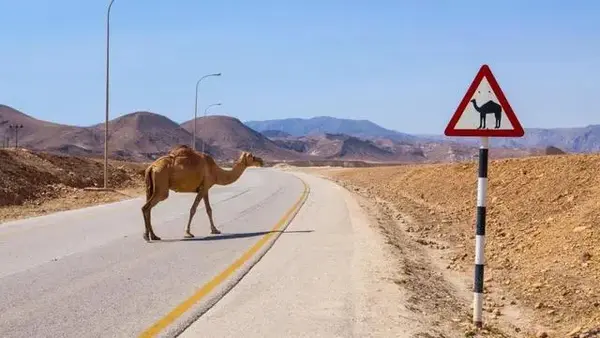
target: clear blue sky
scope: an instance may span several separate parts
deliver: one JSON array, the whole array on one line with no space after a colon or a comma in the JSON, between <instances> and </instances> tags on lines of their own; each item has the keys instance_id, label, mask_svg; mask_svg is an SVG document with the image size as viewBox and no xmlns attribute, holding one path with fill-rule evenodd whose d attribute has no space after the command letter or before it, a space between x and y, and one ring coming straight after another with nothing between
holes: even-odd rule
<instances>
[{"instance_id":1,"label":"clear blue sky","mask_svg":"<svg viewBox=\"0 0 600 338\"><path fill-rule=\"evenodd\" d=\"M111 118L137 110L151 110L181 123L193 117L195 81L203 74L222 71L222 78L208 78L200 84L200 114L208 104L221 101L224 106L212 108L210 112L235 116L243 120L328 115L337 117L369 119L386 127L410 133L441 133L481 64L488 63L525 127L579 126L600 123L600 106L593 103L600 93L600 1L521 0L487 1L391 1L295 0L279 1L115 0L111 17ZM105 13L108 0L0 1L0 101L41 119L77 125L90 125L104 120Z\"/></svg>"}]
</instances>

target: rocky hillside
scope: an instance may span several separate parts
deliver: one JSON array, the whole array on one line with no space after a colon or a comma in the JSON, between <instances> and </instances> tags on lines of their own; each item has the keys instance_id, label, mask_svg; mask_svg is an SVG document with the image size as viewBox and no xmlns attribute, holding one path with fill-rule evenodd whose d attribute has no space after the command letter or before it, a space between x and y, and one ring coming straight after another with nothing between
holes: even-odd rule
<instances>
[{"instance_id":1,"label":"rocky hillside","mask_svg":"<svg viewBox=\"0 0 600 338\"><path fill-rule=\"evenodd\" d=\"M292 135L288 133L278 130L264 130L259 133L263 134L265 137L272 138L280 138L291 137Z\"/></svg>"},{"instance_id":2,"label":"rocky hillside","mask_svg":"<svg viewBox=\"0 0 600 338\"><path fill-rule=\"evenodd\" d=\"M488 321L497 316L512 316L519 319L519 309L533 313L531 329L534 336L538 332L546 332L548 337L571 337L582 332L600 330L600 293L597 288L600 277L600 177L597 173L600 166L600 155L555 155L522 159L508 159L493 161L489 168L488 204L486 242L486 292L485 314ZM446 257L450 262L446 268L472 277L474 247L473 222L475 215L477 164L467 163L332 170L327 174L350 185L372 197L377 196L393 203L398 210L411 216L419 225L409 230L421 240L421 244L439 248L438 241L450 242L452 250ZM465 293L471 290L470 282L464 289Z\"/></svg>"},{"instance_id":3,"label":"rocky hillside","mask_svg":"<svg viewBox=\"0 0 600 338\"><path fill-rule=\"evenodd\" d=\"M309 136L295 137L279 137L273 138L274 142L280 146L291 150L317 158L330 159L355 160L381 162L420 162L424 160L424 155L420 148L413 146L406 146L404 149L398 146L388 147L383 146L373 141L359 138L343 134L333 134L325 133L323 134L314 134Z\"/></svg>"},{"instance_id":4,"label":"rocky hillside","mask_svg":"<svg viewBox=\"0 0 600 338\"><path fill-rule=\"evenodd\" d=\"M23 203L42 198L49 198L58 196L64 189L103 186L103 161L80 157L51 154L26 150L0 149L0 206L19 205ZM123 188L139 185L143 177L144 165L125 164L109 161L109 185L114 188Z\"/></svg>"}]
</instances>

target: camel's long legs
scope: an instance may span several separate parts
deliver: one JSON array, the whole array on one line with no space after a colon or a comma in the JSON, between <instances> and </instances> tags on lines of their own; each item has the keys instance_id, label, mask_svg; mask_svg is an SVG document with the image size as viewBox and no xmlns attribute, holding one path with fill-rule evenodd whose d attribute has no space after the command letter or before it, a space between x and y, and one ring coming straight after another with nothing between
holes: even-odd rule
<instances>
[{"instance_id":1,"label":"camel's long legs","mask_svg":"<svg viewBox=\"0 0 600 338\"><path fill-rule=\"evenodd\" d=\"M195 214L200 201L203 197L203 191L199 190L192 205L190 209L189 219L187 224L185 236L187 238L193 238L194 236L191 232L191 228L190 230L192 219Z\"/></svg>"},{"instance_id":2,"label":"camel's long legs","mask_svg":"<svg viewBox=\"0 0 600 338\"><path fill-rule=\"evenodd\" d=\"M220 234L221 232L215 227L212 215L212 209L210 205L208 192L209 191L205 192L204 199L205 207L209 220L211 228L211 233L214 234Z\"/></svg>"},{"instance_id":3,"label":"camel's long legs","mask_svg":"<svg viewBox=\"0 0 600 338\"><path fill-rule=\"evenodd\" d=\"M157 204L161 201L155 194L146 202L142 208L143 217L144 217L145 228L145 232L143 237L147 242L149 239L156 240L161 240L161 238L156 235L153 230L151 224L151 209Z\"/></svg>"},{"instance_id":4,"label":"camel's long legs","mask_svg":"<svg viewBox=\"0 0 600 338\"><path fill-rule=\"evenodd\" d=\"M168 177L164 171L154 171L154 168L146 179L146 182L149 186L146 203L141 207L145 225L145 232L143 237L146 241L153 240L162 240L154 232L151 223L151 212L152 208L162 201L168 198L169 193L168 184Z\"/></svg>"}]
</instances>

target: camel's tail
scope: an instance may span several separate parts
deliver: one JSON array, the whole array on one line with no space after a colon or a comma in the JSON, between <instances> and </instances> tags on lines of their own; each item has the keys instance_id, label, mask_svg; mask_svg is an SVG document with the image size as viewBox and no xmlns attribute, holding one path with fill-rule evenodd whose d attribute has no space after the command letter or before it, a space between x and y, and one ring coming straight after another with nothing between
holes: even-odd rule
<instances>
[{"instance_id":1,"label":"camel's tail","mask_svg":"<svg viewBox=\"0 0 600 338\"><path fill-rule=\"evenodd\" d=\"M150 166L145 170L145 175L146 195L146 201L150 200L154 192L153 172L153 168L154 167Z\"/></svg>"}]
</instances>

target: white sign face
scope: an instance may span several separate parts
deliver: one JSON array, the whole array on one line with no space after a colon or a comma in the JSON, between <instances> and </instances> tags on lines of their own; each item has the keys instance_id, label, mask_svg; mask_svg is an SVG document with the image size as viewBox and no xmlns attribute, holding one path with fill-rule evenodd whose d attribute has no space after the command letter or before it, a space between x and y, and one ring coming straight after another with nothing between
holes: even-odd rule
<instances>
[{"instance_id":1,"label":"white sign face","mask_svg":"<svg viewBox=\"0 0 600 338\"><path fill-rule=\"evenodd\" d=\"M469 101L469 103L454 128L457 129L489 129L512 130L514 129L504 110L501 106L497 97L485 76Z\"/></svg>"},{"instance_id":2,"label":"white sign face","mask_svg":"<svg viewBox=\"0 0 600 338\"><path fill-rule=\"evenodd\" d=\"M449 122L444 132L445 136L465 136L494 137L522 137L524 134L524 130L490 69L488 65L483 65L475 77Z\"/></svg>"}]
</instances>

